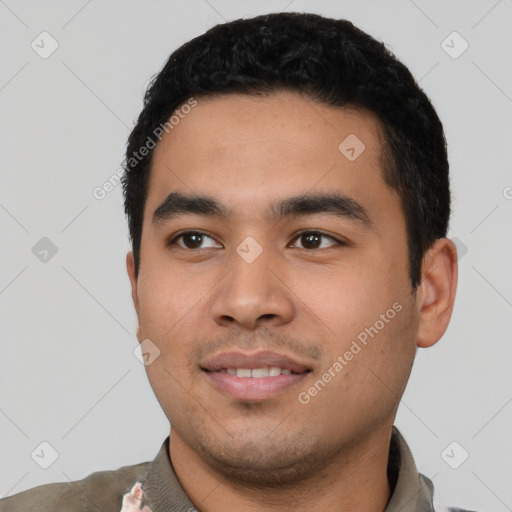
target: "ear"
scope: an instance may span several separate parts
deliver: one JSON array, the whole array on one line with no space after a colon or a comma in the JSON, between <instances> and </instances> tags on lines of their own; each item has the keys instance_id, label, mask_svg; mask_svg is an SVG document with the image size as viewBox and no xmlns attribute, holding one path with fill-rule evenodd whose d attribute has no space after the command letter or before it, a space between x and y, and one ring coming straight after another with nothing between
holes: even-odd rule
<instances>
[{"instance_id":1,"label":"ear","mask_svg":"<svg viewBox=\"0 0 512 512\"><path fill-rule=\"evenodd\" d=\"M457 251L455 244L446 237L435 241L423 258L421 282L417 291L417 304L419 316L419 324L417 338L417 347L427 348L435 344L440 339L447 329L453 311L458 275Z\"/></svg>"},{"instance_id":2,"label":"ear","mask_svg":"<svg viewBox=\"0 0 512 512\"><path fill-rule=\"evenodd\" d=\"M131 291L132 299L137 316L138 323L137 334L137 338L141 341L140 313L140 306L138 296L137 287L138 283L138 279L135 272L135 265L133 253L132 251L128 251L126 258L126 262L127 272L130 280L131 286Z\"/></svg>"}]
</instances>

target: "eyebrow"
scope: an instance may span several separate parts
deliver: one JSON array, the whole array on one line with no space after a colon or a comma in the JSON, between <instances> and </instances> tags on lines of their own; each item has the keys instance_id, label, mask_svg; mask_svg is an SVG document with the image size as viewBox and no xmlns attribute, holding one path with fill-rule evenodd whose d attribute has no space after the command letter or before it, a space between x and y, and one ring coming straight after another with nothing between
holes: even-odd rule
<instances>
[{"instance_id":1,"label":"eyebrow","mask_svg":"<svg viewBox=\"0 0 512 512\"><path fill-rule=\"evenodd\" d=\"M358 222L367 229L373 229L374 224L365 208L354 199L339 193L318 193L314 194L304 194L283 199L270 205L266 212L266 217L270 222L296 216L304 216L318 214L328 214ZM232 213L230 209L210 196L200 195L188 195L178 192L171 192L155 210L153 214L152 223L158 225L183 215L191 214L214 217L221 219L228 219Z\"/></svg>"}]
</instances>

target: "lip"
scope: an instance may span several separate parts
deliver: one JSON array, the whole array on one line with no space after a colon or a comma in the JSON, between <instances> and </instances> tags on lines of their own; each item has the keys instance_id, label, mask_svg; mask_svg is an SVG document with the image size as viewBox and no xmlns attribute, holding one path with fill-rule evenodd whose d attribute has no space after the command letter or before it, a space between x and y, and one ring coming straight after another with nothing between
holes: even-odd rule
<instances>
[{"instance_id":1,"label":"lip","mask_svg":"<svg viewBox=\"0 0 512 512\"><path fill-rule=\"evenodd\" d=\"M281 392L296 386L304 380L313 368L288 356L269 351L263 351L251 354L236 352L222 353L204 362L200 366L209 382L218 390L236 400L257 401L269 399ZM272 366L291 370L293 374L259 378L253 377L239 377L225 373L221 374L219 370L231 368L245 368L252 369Z\"/></svg>"},{"instance_id":2,"label":"lip","mask_svg":"<svg viewBox=\"0 0 512 512\"><path fill-rule=\"evenodd\" d=\"M295 360L289 356L271 351L261 351L251 354L233 351L221 353L206 361L200 364L201 369L211 372L215 372L222 369L235 368L245 368L252 369L264 367L279 367L284 369L288 369L295 373L303 373L311 370L312 368L306 364Z\"/></svg>"}]
</instances>

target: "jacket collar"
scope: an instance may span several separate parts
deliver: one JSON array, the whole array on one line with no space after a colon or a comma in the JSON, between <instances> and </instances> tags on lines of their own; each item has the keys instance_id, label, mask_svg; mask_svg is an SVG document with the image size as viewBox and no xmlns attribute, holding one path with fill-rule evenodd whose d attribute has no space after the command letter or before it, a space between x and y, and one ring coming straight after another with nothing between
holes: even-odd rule
<instances>
[{"instance_id":1,"label":"jacket collar","mask_svg":"<svg viewBox=\"0 0 512 512\"><path fill-rule=\"evenodd\" d=\"M417 471L413 456L405 440L397 428L393 425L388 464L388 474L393 472L397 474L395 487L386 508L384 512L404 512L407 510L414 510L420 512L434 512L433 499L433 485L430 479L421 474Z\"/></svg>"}]
</instances>

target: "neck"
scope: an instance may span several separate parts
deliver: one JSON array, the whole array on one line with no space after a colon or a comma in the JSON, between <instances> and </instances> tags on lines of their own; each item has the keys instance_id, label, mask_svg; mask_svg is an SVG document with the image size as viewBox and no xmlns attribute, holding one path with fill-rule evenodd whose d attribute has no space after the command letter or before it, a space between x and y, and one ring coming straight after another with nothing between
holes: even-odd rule
<instances>
[{"instance_id":1,"label":"neck","mask_svg":"<svg viewBox=\"0 0 512 512\"><path fill-rule=\"evenodd\" d=\"M314 475L305 480L277 488L255 488L225 477L210 466L173 431L170 435L169 449L174 469L179 480L186 493L199 510L203 512L219 512L227 510L243 510L249 512L263 512L307 510L311 512L330 510L358 512L383 512L390 498L391 490L387 475L387 470L391 427L373 433L370 437L346 450L337 454Z\"/></svg>"}]
</instances>

